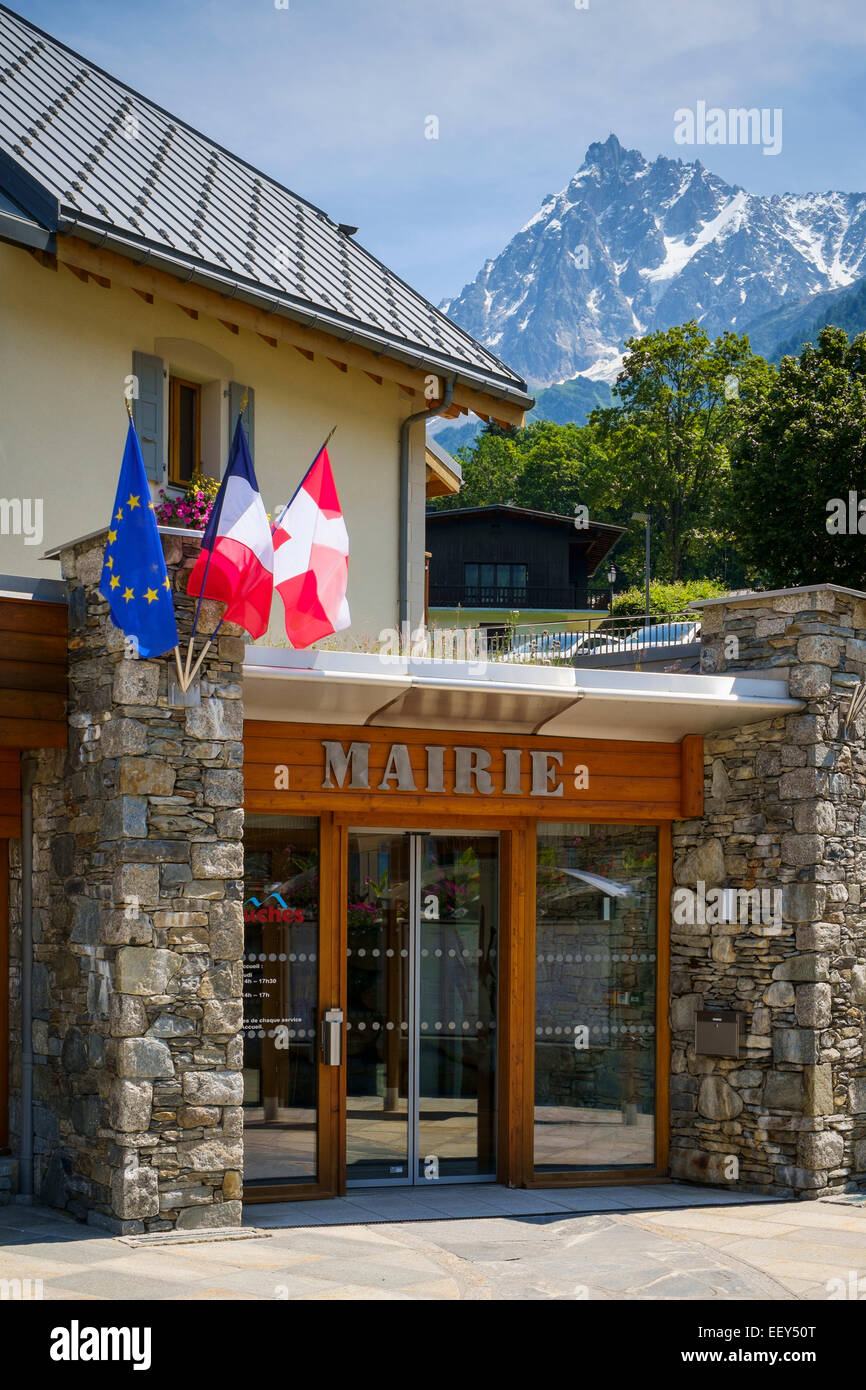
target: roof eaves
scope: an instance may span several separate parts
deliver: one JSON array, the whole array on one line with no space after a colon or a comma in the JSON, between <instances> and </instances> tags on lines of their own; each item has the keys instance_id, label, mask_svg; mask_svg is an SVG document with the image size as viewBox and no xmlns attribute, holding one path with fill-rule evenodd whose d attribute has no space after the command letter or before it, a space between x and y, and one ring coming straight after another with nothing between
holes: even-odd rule
<instances>
[{"instance_id":1,"label":"roof eaves","mask_svg":"<svg viewBox=\"0 0 866 1390\"><path fill-rule=\"evenodd\" d=\"M60 219L60 205L58 199L26 170L4 151L0 149L0 184L14 201L39 224L51 231L56 230Z\"/></svg>"},{"instance_id":2,"label":"roof eaves","mask_svg":"<svg viewBox=\"0 0 866 1390\"><path fill-rule=\"evenodd\" d=\"M56 239L54 234L28 215L0 184L0 240L30 249L53 253L56 248Z\"/></svg>"},{"instance_id":3,"label":"roof eaves","mask_svg":"<svg viewBox=\"0 0 866 1390\"><path fill-rule=\"evenodd\" d=\"M58 213L59 233L77 236L97 246L113 250L136 263L163 269L184 282L192 282L217 291L223 298L239 300L294 320L306 327L319 329L344 342L354 341L377 354L392 357L415 369L435 367L446 375L455 375L459 383L530 409L535 401L525 393L525 385L520 378L505 378L485 372L469 363L428 349L420 350L417 346L322 310L304 301L294 301L288 296L270 292L253 282L245 282L230 272L224 272L180 252L173 254L143 239L127 236L64 205Z\"/></svg>"},{"instance_id":4,"label":"roof eaves","mask_svg":"<svg viewBox=\"0 0 866 1390\"><path fill-rule=\"evenodd\" d=\"M500 504L495 503L469 507L453 508L429 514L429 518L450 519L461 516L474 515L495 511L504 512L517 518L530 517L551 523L561 523L570 526L574 526L574 518L559 514L546 512L536 509L519 507L513 504ZM614 523L605 523L589 519L585 527L577 528L582 531L588 530L600 533L605 532L620 535L625 533L628 528Z\"/></svg>"}]
</instances>

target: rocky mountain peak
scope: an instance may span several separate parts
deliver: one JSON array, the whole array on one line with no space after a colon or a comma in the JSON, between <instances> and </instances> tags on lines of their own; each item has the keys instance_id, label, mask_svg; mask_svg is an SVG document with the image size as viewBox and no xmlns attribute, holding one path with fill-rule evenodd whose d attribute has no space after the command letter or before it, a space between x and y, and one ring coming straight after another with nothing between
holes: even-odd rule
<instances>
[{"instance_id":1,"label":"rocky mountain peak","mask_svg":"<svg viewBox=\"0 0 866 1390\"><path fill-rule=\"evenodd\" d=\"M745 331L751 321L817 294L849 285L866 273L866 193L817 193L756 196L718 177L700 162L658 157L649 163L640 151L624 147L613 132L603 141L590 143L581 166L561 192L546 196L538 212L454 299L443 302L444 311L538 387L582 376L607 380L615 378L626 338L695 318L714 336L727 329Z\"/></svg>"}]
</instances>

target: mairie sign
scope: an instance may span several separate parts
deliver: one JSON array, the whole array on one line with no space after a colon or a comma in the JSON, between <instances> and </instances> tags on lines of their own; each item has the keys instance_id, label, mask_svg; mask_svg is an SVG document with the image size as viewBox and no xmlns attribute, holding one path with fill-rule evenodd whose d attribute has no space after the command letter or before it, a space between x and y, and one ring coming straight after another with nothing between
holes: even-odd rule
<instances>
[{"instance_id":1,"label":"mairie sign","mask_svg":"<svg viewBox=\"0 0 866 1390\"><path fill-rule=\"evenodd\" d=\"M458 795L521 795L526 793L525 776L529 776L529 795L561 797L564 793L566 774L571 779L576 790L588 787L588 769L578 762L573 768L564 766L563 750L504 748L497 762L498 777L494 777L492 752L481 746L459 745L450 750L447 745L424 744L425 760L420 768L416 757L414 766L408 744L394 742L390 745L381 779L371 785L370 766L370 742L352 741L347 745L340 741L323 740L323 790L338 789L446 793L446 753L453 754L453 794Z\"/></svg>"}]
</instances>

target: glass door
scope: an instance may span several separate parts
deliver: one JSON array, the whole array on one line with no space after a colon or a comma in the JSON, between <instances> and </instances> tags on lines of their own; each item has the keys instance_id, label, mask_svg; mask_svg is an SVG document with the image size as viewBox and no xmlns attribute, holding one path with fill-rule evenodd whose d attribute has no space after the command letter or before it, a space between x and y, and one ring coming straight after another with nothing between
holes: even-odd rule
<instances>
[{"instance_id":1,"label":"glass door","mask_svg":"<svg viewBox=\"0 0 866 1390\"><path fill-rule=\"evenodd\" d=\"M349 834L347 931L346 1108L346 1158L348 1182L408 1181L410 1172L409 1093L411 1006L411 961L410 886L413 845L408 836L398 833L361 830Z\"/></svg>"},{"instance_id":2,"label":"glass door","mask_svg":"<svg viewBox=\"0 0 866 1390\"><path fill-rule=\"evenodd\" d=\"M490 1180L495 1178L496 1078L496 997L498 926L498 836L478 834L423 833L360 829L350 832L347 961L347 1180L349 1184Z\"/></svg>"},{"instance_id":3,"label":"glass door","mask_svg":"<svg viewBox=\"0 0 866 1390\"><path fill-rule=\"evenodd\" d=\"M245 829L243 996L244 1002L244 1175L248 1199L261 1189L314 1184L319 1176L317 1107L320 1066L318 1040L319 994L319 826L316 818L248 816Z\"/></svg>"}]
</instances>

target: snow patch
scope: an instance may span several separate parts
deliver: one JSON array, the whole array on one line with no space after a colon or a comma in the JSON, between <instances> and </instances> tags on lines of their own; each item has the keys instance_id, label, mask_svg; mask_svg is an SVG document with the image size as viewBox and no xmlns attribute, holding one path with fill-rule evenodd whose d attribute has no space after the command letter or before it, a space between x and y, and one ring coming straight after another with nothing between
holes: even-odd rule
<instances>
[{"instance_id":1,"label":"snow patch","mask_svg":"<svg viewBox=\"0 0 866 1390\"><path fill-rule=\"evenodd\" d=\"M641 269L638 274L650 283L669 280L679 274L697 253L712 242L737 216L747 202L748 194L740 192L730 199L715 218L703 224L695 239L689 242L686 237L664 237L665 258L661 265L653 269Z\"/></svg>"}]
</instances>

